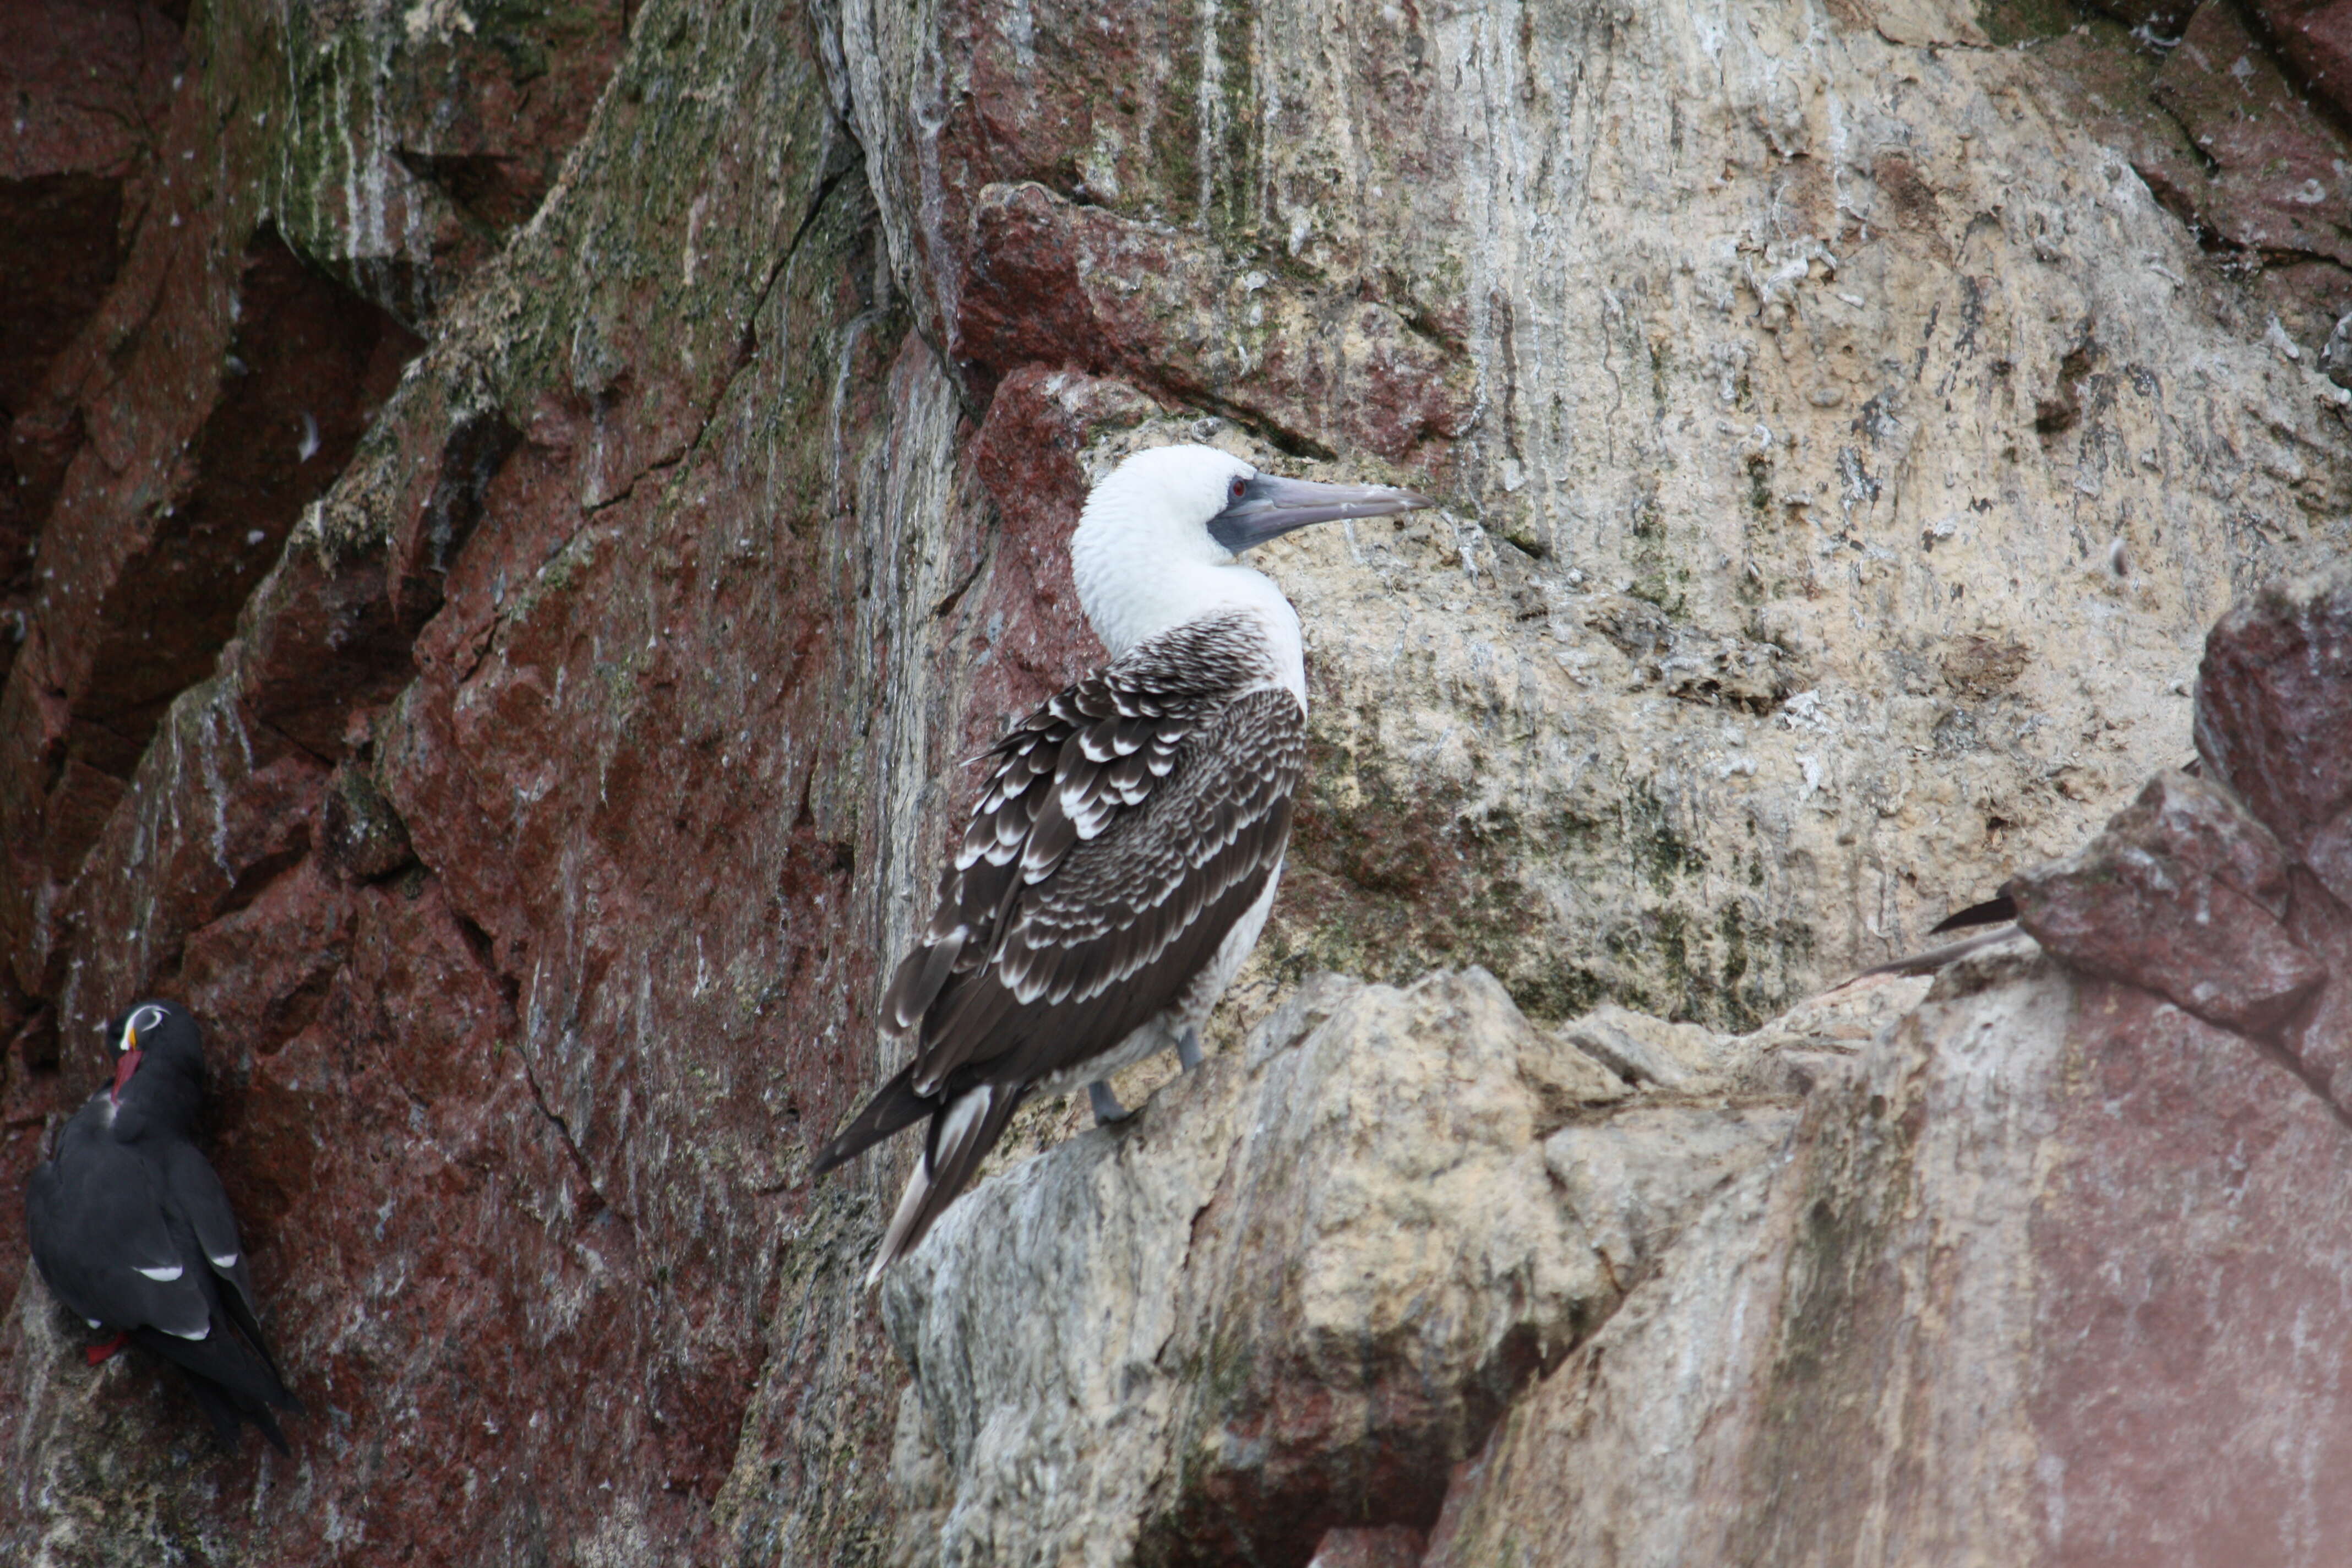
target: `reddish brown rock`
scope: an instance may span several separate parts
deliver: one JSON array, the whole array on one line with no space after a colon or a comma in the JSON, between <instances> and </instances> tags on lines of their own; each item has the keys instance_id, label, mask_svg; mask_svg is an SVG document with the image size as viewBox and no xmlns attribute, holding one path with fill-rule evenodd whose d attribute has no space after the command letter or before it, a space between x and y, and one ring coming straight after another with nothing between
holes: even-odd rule
<instances>
[{"instance_id":1,"label":"reddish brown rock","mask_svg":"<svg viewBox=\"0 0 2352 1568\"><path fill-rule=\"evenodd\" d=\"M438 188L457 209L458 235L435 239L458 254L435 258L454 284L496 250L499 242L535 214L554 182L563 157L583 132L625 43L631 8L618 0L566 5L537 0L509 8L486 27L457 14L404 17L404 56L388 63L383 74L393 100L386 107L391 152L407 170Z\"/></svg>"},{"instance_id":2,"label":"reddish brown rock","mask_svg":"<svg viewBox=\"0 0 2352 1568\"><path fill-rule=\"evenodd\" d=\"M58 601L85 590L98 596L87 611L68 607L56 620L93 629L85 646L58 642L86 668L63 671L75 701L75 731L67 743L117 773L129 769L170 698L208 672L244 602L277 556L302 508L346 465L361 432L376 415L419 342L373 309L311 271L269 230L248 245L231 285L237 306L215 403L188 447L186 488L162 498L147 538L100 584L82 584L63 574L47 587ZM65 559L105 558L91 533L119 525L122 503L110 495L82 505L75 474L44 531L44 543ZM147 330L169 334L179 323L158 321Z\"/></svg>"},{"instance_id":3,"label":"reddish brown rock","mask_svg":"<svg viewBox=\"0 0 2352 1568\"><path fill-rule=\"evenodd\" d=\"M2233 608L2210 634L2199 680L2196 734L2200 754L2219 778L2226 779L2294 858L2304 860L2339 900L2352 901L2352 573L2338 571L2267 586Z\"/></svg>"},{"instance_id":4,"label":"reddish brown rock","mask_svg":"<svg viewBox=\"0 0 2352 1568\"><path fill-rule=\"evenodd\" d=\"M1969 1559L2033 1564L2269 1563L2321 1568L2352 1552L2352 1496L2325 1480L2352 1460L2328 1346L2352 1331L2347 1282L2352 1140L2339 1113L2272 1058L2145 991L2068 975L2016 943L1952 970L1854 1077L1815 1095L1787 1164L1729 1187L1612 1319L1523 1400L1457 1479L1426 1557L1431 1568L1507 1563L1922 1563Z\"/></svg>"},{"instance_id":5,"label":"reddish brown rock","mask_svg":"<svg viewBox=\"0 0 2352 1568\"><path fill-rule=\"evenodd\" d=\"M0 183L77 171L121 181L144 163L143 138L152 135L184 59L179 23L145 0L8 0L0 5L0 26L11 42L0 62L0 87L8 108L7 135L0 138ZM45 279L10 277L10 287L46 283ZM12 244L28 237L10 235Z\"/></svg>"},{"instance_id":6,"label":"reddish brown rock","mask_svg":"<svg viewBox=\"0 0 2352 1568\"><path fill-rule=\"evenodd\" d=\"M916 305L942 339L956 329L958 280L983 259L975 247L971 215L988 187L1034 182L1055 195L1130 217L1181 223L1202 216L1196 153L1202 103L1193 62L1200 30L1196 16L1163 0L1105 8L1048 0L1016 15L970 0L958 0L935 14L940 44L926 61L940 71L937 81L859 84L876 107L896 92L935 103L922 119L878 116L861 122L887 184L892 165L903 163L920 188L924 220L904 237L933 287L919 290ZM872 69L879 64L877 51L858 51L851 69ZM1011 362L981 366L989 380L1013 368ZM854 8L845 19L854 28L866 18Z\"/></svg>"},{"instance_id":7,"label":"reddish brown rock","mask_svg":"<svg viewBox=\"0 0 2352 1568\"><path fill-rule=\"evenodd\" d=\"M2109 820L2104 836L2173 861L2233 889L2274 915L2284 915L2289 902L2288 865L2273 835L2224 786L2191 773L2169 772L2153 777L2130 805Z\"/></svg>"},{"instance_id":8,"label":"reddish brown rock","mask_svg":"<svg viewBox=\"0 0 2352 1568\"><path fill-rule=\"evenodd\" d=\"M1117 376L1162 395L1233 415L1292 450L1360 449L1428 472L1468 427L1479 396L1461 339L1466 304L1454 292L1373 260L1350 238L1301 265L1297 240L1245 193L1204 179L1200 160L1206 137L1252 138L1306 130L1309 117L1286 104L1268 125L1203 126L1213 110L1199 91L1200 21L1189 10L1157 0L1108 9L1049 2L1013 13L960 0L938 10L939 49L922 52L937 80L860 83L877 106L893 90L930 105L922 117L860 116L889 185L902 166L907 195L919 195L920 221L900 242L923 266L916 301L979 401L1024 363ZM1383 27L1353 41L1364 71L1382 84L1364 108L1394 133L1381 151L1401 184L1429 177L1433 163L1419 50ZM849 26L872 25L853 8Z\"/></svg>"},{"instance_id":9,"label":"reddish brown rock","mask_svg":"<svg viewBox=\"0 0 2352 1568\"><path fill-rule=\"evenodd\" d=\"M2305 868L2297 868L2293 875L2293 902L2286 920L2288 932L2300 946L2325 964L2329 975L2325 984L2289 1021L2280 1038L2309 1080L2340 1107L2352 1115L2352 911L2332 896Z\"/></svg>"},{"instance_id":10,"label":"reddish brown rock","mask_svg":"<svg viewBox=\"0 0 2352 1568\"><path fill-rule=\"evenodd\" d=\"M46 994L57 984L58 952L41 910L62 896L173 696L210 670L245 602L271 565L302 509L335 479L417 343L382 314L312 272L268 230L242 238L249 216L185 188L163 191L117 287L52 372L47 419L88 436L72 447L41 531L43 576L30 609L26 648L0 692L0 826L14 872L0 898L0 921L21 983ZM173 147L197 133L183 114Z\"/></svg>"},{"instance_id":11,"label":"reddish brown rock","mask_svg":"<svg viewBox=\"0 0 2352 1568\"><path fill-rule=\"evenodd\" d=\"M300 1563L379 1549L444 1562L716 1554L714 1512L766 1360L827 1414L851 1456L887 1435L844 1390L875 1375L879 1338L845 1310L870 1215L835 1189L845 1279L811 1264L777 1281L788 1171L869 1074L840 1010L872 989L871 913L850 880L880 836L839 811L866 753L834 715L863 671L845 544L884 503L863 489L905 323L872 307L872 208L825 151L813 40L798 26L697 43L698 79L729 79L678 121L659 51L615 94L589 169L634 168L647 146L694 167L662 205L574 205L416 374L399 374L415 343L266 232L252 241L253 163L340 155L335 124L286 113L287 65L268 16L225 8L165 150L202 173L179 208L155 208L109 294L65 359L58 580L9 685L0 799L31 876L11 879L3 1151L17 1181L53 1117L101 1071L91 1021L142 992L188 997L212 1035L211 1141L309 1421L295 1424L299 1479L245 1452L184 1485L189 1412L170 1386L121 1365L93 1376L38 1283L20 1291L0 1365L0 1440L26 1460L0 1498L0 1556L31 1556L80 1497L155 1496L153 1510L108 1520L92 1552ZM528 133L516 156L548 175L601 95L511 15L458 48L500 52ZM866 1527L875 1482L850 1475L813 1502L776 1486L737 1510ZM382 46L366 16L302 13L301 23L353 27L300 61L305 93ZM663 258L650 274L571 261L617 221ZM785 1334L819 1281L827 1292L798 1351ZM781 506L739 479L744 463L772 464ZM305 247L336 240L300 209L280 214ZM203 551L206 529L235 543L242 576ZM491 143L460 124L431 156ZM390 18L430 34L455 10Z\"/></svg>"},{"instance_id":12,"label":"reddish brown rock","mask_svg":"<svg viewBox=\"0 0 2352 1568\"><path fill-rule=\"evenodd\" d=\"M532 216L554 184L562 158L584 129L623 46L631 8L618 0L520 0L480 17L461 5L432 5L379 15L305 7L283 13L282 49L290 63L273 94L279 112L312 137L278 187L279 221L293 243L355 294L422 332L471 274Z\"/></svg>"},{"instance_id":13,"label":"reddish brown rock","mask_svg":"<svg viewBox=\"0 0 2352 1568\"><path fill-rule=\"evenodd\" d=\"M2051 1147L2057 1155L2032 1221L2035 1361L2028 1413L2042 1455L2042 1518L2066 1545L2066 1563L2325 1563L2352 1551L2352 1495L2301 1478L2338 1473L2352 1458L2352 1431L2315 1413L2320 1363L2299 1347L2352 1331L2335 1264L2347 1220L2339 1184L2352 1154L2343 1119L2285 1072L2142 992L2086 985L2066 1039L2068 1062L2083 1075L2057 1102Z\"/></svg>"},{"instance_id":14,"label":"reddish brown rock","mask_svg":"<svg viewBox=\"0 0 2352 1568\"><path fill-rule=\"evenodd\" d=\"M953 325L958 280L980 258L971 221L989 187L1034 183L1059 197L1157 227L1205 237L1272 269L1317 276L1328 300L1385 299L1458 348L1468 306L1457 292L1391 269L1360 237L1332 231L1312 262L1301 265L1299 237L1243 182L1221 180L1212 172L1224 158L1246 165L1255 143L1318 134L1312 87L1264 99L1264 123L1202 91L1204 47L1237 85L1244 58L1262 47L1227 20L1208 37L1195 10L1171 0L1144 0L1112 7L1045 0L1013 11L978 0L952 0L923 18L938 40L924 39L914 79L868 78L858 83L859 122L886 187L900 180L920 218L905 238L937 297L916 301ZM1424 203L1447 212L1452 199L1442 188L1451 131L1430 115L1432 65L1423 18L1400 15L1333 41L1347 70L1373 88L1357 103L1375 162L1395 180L1387 199L1402 221ZM845 14L853 73L904 68L877 18L855 6ZM883 112L886 103L924 103L920 116ZM1330 171L1318 171L1318 189L1339 188Z\"/></svg>"},{"instance_id":15,"label":"reddish brown rock","mask_svg":"<svg viewBox=\"0 0 2352 1568\"><path fill-rule=\"evenodd\" d=\"M1343 1529L1328 1531L1317 1547L1307 1568L1419 1568L1426 1545L1423 1532L1406 1526L1391 1526L1375 1529Z\"/></svg>"},{"instance_id":16,"label":"reddish brown rock","mask_svg":"<svg viewBox=\"0 0 2352 1568\"><path fill-rule=\"evenodd\" d=\"M329 781L319 827L320 846L323 860L340 875L351 880L375 880L414 862L415 856L406 827L374 778L370 746L356 746Z\"/></svg>"},{"instance_id":17,"label":"reddish brown rock","mask_svg":"<svg viewBox=\"0 0 2352 1568\"><path fill-rule=\"evenodd\" d=\"M38 417L17 423L38 405L49 366L95 310L121 264L127 194L133 207L184 58L178 26L141 0L10 0L1 6L0 117L0 673L24 637L34 568L30 547L55 493L60 461L47 450L57 437Z\"/></svg>"},{"instance_id":18,"label":"reddish brown rock","mask_svg":"<svg viewBox=\"0 0 2352 1568\"><path fill-rule=\"evenodd\" d=\"M2154 96L2184 127L2207 162L2205 178L2182 171L2157 193L2224 243L2284 259L2308 254L2352 265L2352 239L2347 239L2352 196L2339 170L2352 159L2352 144L2291 85L2270 51L2247 30L2241 11L2230 5L2206 4L2197 9L2155 84Z\"/></svg>"},{"instance_id":19,"label":"reddish brown rock","mask_svg":"<svg viewBox=\"0 0 2352 1568\"><path fill-rule=\"evenodd\" d=\"M2352 110L2352 10L2336 0L2252 0L2248 8L2269 46L2276 51L2287 72L2303 91L2332 107L2339 116Z\"/></svg>"},{"instance_id":20,"label":"reddish brown rock","mask_svg":"<svg viewBox=\"0 0 2352 1568\"><path fill-rule=\"evenodd\" d=\"M2136 29L2144 29L2153 37L2168 40L2179 38L2200 4L2200 0L2102 0L2097 7Z\"/></svg>"},{"instance_id":21,"label":"reddish brown rock","mask_svg":"<svg viewBox=\"0 0 2352 1568\"><path fill-rule=\"evenodd\" d=\"M1234 268L1218 249L1178 230L1070 204L1035 184L992 186L982 192L973 212L973 253L959 286L956 354L998 371L1030 363L1120 375L1270 426L1283 440L1326 448L1361 447L1392 461L1431 461L1423 447L1462 434L1475 399L1466 365L1457 353L1425 337L1387 306L1365 300L1328 307L1274 271Z\"/></svg>"},{"instance_id":22,"label":"reddish brown rock","mask_svg":"<svg viewBox=\"0 0 2352 1568\"><path fill-rule=\"evenodd\" d=\"M1077 668L1100 663L1106 655L1085 620L1071 574L1067 547L1090 482L1077 460L1083 447L1105 433L1132 426L1161 410L1156 403L1122 383L1032 364L1013 370L997 388L984 421L966 449L966 461L993 510L989 560L971 563L973 576L986 564L988 576L973 621L982 639L972 647L981 666L971 691L964 744L969 754L994 742L1006 718L1027 711L1066 684Z\"/></svg>"},{"instance_id":23,"label":"reddish brown rock","mask_svg":"<svg viewBox=\"0 0 2352 1568\"><path fill-rule=\"evenodd\" d=\"M2073 857L2014 879L2002 890L2016 901L2019 923L2054 955L2070 964L2170 996L2182 1006L2224 1026L2259 1034L2277 1026L2326 975L2326 967L2290 938L2278 917L2285 911L2286 866L2270 833L2218 787L2198 777L2161 774L2091 844Z\"/></svg>"},{"instance_id":24,"label":"reddish brown rock","mask_svg":"<svg viewBox=\"0 0 2352 1568\"><path fill-rule=\"evenodd\" d=\"M509 15L478 38L470 21L419 13L386 36L285 34L269 15L226 13L194 78L180 74L177 28L149 7L58 8L57 26L28 19L42 46L10 57L23 89L17 156L77 161L115 180L152 153L158 172L124 218L121 262L87 272L79 328L52 343L39 386L15 412L8 499L40 532L41 574L16 627L26 649L0 696L0 837L11 862L0 912L18 984L53 991L62 958L40 911L61 898L170 700L206 672L301 510L341 472L419 342L380 310L317 270L350 259L373 292L391 273L368 269L364 215L338 210L341 230L324 233L317 206L293 199L275 214L309 254L299 257L260 216L271 198L265 174L317 157L394 156L394 147L333 142L341 117L293 96L350 94L343 73L367 53L389 48L447 68L375 76L420 123L399 132L408 154L499 187L499 224L547 186L620 42L613 7ZM274 682L257 717L333 752L345 713L301 714L303 678ZM436 261L437 291L489 252L496 225L468 216L459 247ZM309 195L373 188L354 173L297 186ZM51 289L82 275L49 261L37 272ZM48 67L68 74L68 88L41 89ZM291 47L306 65L289 75L279 52ZM299 33L319 19L306 11L289 18ZM459 442L457 468L476 461Z\"/></svg>"}]
</instances>

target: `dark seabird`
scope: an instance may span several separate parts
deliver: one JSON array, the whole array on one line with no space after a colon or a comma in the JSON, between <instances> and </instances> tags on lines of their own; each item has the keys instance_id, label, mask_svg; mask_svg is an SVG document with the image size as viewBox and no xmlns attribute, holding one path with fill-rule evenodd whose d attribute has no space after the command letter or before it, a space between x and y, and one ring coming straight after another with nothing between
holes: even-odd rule
<instances>
[{"instance_id":1,"label":"dark seabird","mask_svg":"<svg viewBox=\"0 0 2352 1568\"><path fill-rule=\"evenodd\" d=\"M289 1447L270 1408L299 1412L302 1406L287 1390L261 1328L236 1226L226 1193L191 1136L201 1096L202 1050L196 1020L175 1004L151 1000L109 1026L117 1055L112 1083L91 1096L60 1131L51 1158L34 1171L26 1188L28 1233L34 1259L57 1299L95 1328L117 1330L114 1340L85 1352L94 1366L131 1342L179 1364L223 1447L234 1446L240 1420L250 1420L281 1453Z\"/></svg>"},{"instance_id":2,"label":"dark seabird","mask_svg":"<svg viewBox=\"0 0 2352 1568\"><path fill-rule=\"evenodd\" d=\"M1930 929L1928 934L1937 935L1954 931L2011 921L2016 918L2017 909L2013 899L2005 893L1999 893L1994 898L1981 901L1948 915Z\"/></svg>"},{"instance_id":3,"label":"dark seabird","mask_svg":"<svg viewBox=\"0 0 2352 1568\"><path fill-rule=\"evenodd\" d=\"M2009 884L2004 884L1992 898L1979 901L1948 915L1929 930L1928 935L1937 935L1955 931L2015 921L2019 911ZM2192 777L2201 773L2201 758L2193 757L2178 771ZM1926 962L1927 954L1918 958L1896 961L1898 964ZM1864 973L1879 973L1874 969Z\"/></svg>"},{"instance_id":4,"label":"dark seabird","mask_svg":"<svg viewBox=\"0 0 2352 1568\"><path fill-rule=\"evenodd\" d=\"M913 1057L823 1153L819 1174L915 1121L929 1119L923 1150L866 1280L908 1252L964 1186L1026 1097L1087 1086L1098 1121L1125 1117L1104 1079L1116 1070L1169 1047L1196 1066L1199 1028L1257 941L1275 897L1306 753L1306 689L1300 622L1278 587L1241 560L1251 547L1314 521L1391 515L1433 503L1399 489L1282 479L1215 448L1181 445L1135 453L1092 489L1070 547L1076 589L1111 662L1032 712L985 754L994 765L941 884L938 908L919 944L902 960L881 1005L885 1029L912 1036Z\"/></svg>"}]
</instances>

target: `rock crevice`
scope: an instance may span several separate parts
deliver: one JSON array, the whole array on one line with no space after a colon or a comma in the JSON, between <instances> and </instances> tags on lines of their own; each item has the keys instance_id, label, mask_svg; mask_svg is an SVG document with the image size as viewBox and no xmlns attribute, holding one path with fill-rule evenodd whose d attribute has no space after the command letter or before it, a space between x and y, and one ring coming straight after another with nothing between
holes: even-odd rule
<instances>
[{"instance_id":1,"label":"rock crevice","mask_svg":"<svg viewBox=\"0 0 2352 1568\"><path fill-rule=\"evenodd\" d=\"M1091 1560L1542 1561L1605 1540L1643 1561L1942 1550L2198 1560L2191 1508L2316 1563L2337 1542L2330 1500L2221 1453L2207 1476L2132 1436L2218 1422L2305 1476L2337 1468L2291 1310L2331 1334L2331 1170L2347 1092L2348 795L2308 740L2344 729L2336 601L2265 584L2347 549L2347 394L2313 350L2343 309L2330 132L2283 89L2330 58L2325 18L2183 10L2223 51L2154 50L2104 16L2008 5L1538 6L1511 26L1475 8L799 3L188 7L0 0L17 133L0 133L0 1162L18 1176L103 1068L94 1026L138 995L185 1000L211 1031L211 1143L310 1426L294 1466L193 1454L173 1392L131 1360L92 1373L29 1279L0 1334L0 1555L29 1562L926 1561L1068 1550ZM1312 760L1281 903L1210 1040L1213 1062L1113 1138L1054 1100L1030 1107L961 1227L873 1305L856 1287L904 1151L810 1184L811 1156L895 1061L872 1012L972 784L958 764L1094 660L1065 554L1088 480L1135 447L1181 438L1310 476L1410 482L1444 504L1400 521L1307 531L1263 552L1307 626ZM2045 957L2001 947L1941 977L1815 995L2021 872ZM1049 1287L1108 1316L1024 1311Z\"/></svg>"}]
</instances>

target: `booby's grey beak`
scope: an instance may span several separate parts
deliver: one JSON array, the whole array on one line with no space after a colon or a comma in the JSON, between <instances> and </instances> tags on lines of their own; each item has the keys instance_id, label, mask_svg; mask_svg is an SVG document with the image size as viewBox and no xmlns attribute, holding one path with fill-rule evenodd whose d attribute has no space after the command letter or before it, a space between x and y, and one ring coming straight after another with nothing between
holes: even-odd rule
<instances>
[{"instance_id":1,"label":"booby's grey beak","mask_svg":"<svg viewBox=\"0 0 2352 1568\"><path fill-rule=\"evenodd\" d=\"M1334 484L1260 474L1244 482L1240 495L1208 524L1212 535L1221 546L1236 555L1282 534L1310 524L1328 521L1384 516L1433 506L1433 500L1415 493L1385 486Z\"/></svg>"}]
</instances>

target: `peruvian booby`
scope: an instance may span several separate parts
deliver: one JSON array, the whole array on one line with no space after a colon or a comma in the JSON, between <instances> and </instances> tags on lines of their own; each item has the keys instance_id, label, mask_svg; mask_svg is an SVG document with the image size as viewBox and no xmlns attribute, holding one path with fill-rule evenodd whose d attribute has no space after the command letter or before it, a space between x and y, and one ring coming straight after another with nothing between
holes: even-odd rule
<instances>
[{"instance_id":1,"label":"peruvian booby","mask_svg":"<svg viewBox=\"0 0 2352 1568\"><path fill-rule=\"evenodd\" d=\"M27 1228L34 1260L56 1298L92 1327L116 1330L113 1339L85 1352L94 1366L131 1342L181 1366L223 1447L234 1446L240 1420L252 1421L281 1453L289 1445L270 1410L302 1410L285 1384L262 1330L234 1215L221 1184L191 1136L202 1092L202 1045L196 1021L185 1009L168 1002L150 1000L108 1026L116 1054L112 1081L91 1096L61 1130L51 1158L33 1172L26 1191Z\"/></svg>"},{"instance_id":2,"label":"peruvian booby","mask_svg":"<svg viewBox=\"0 0 2352 1568\"><path fill-rule=\"evenodd\" d=\"M1112 1071L1171 1047L1189 1069L1199 1061L1197 1031L1257 941L1275 897L1306 753L1306 688L1300 621L1280 588L1241 559L1254 546L1315 521L1387 516L1433 504L1408 490L1279 479L1215 448L1181 445L1134 453L1092 489L1069 547L1079 598L1110 662L1027 715L985 754L994 764L940 885L937 909L919 943L901 962L881 1005L884 1029L912 1036L912 1061L878 1090L818 1161L818 1174L926 1117L924 1148L866 1279L907 1254L966 1184L1025 1097L1087 1087L1098 1121L1125 1116L1104 1081Z\"/></svg>"}]
</instances>

